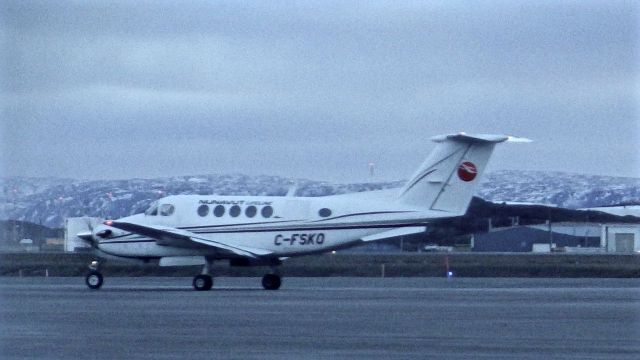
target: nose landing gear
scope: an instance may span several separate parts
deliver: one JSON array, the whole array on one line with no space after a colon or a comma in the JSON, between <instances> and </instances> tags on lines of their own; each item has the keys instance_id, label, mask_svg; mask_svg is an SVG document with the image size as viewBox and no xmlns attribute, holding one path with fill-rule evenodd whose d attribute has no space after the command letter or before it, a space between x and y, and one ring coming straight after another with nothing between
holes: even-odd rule
<instances>
[{"instance_id":1,"label":"nose landing gear","mask_svg":"<svg viewBox=\"0 0 640 360\"><path fill-rule=\"evenodd\" d=\"M89 266L89 271L85 278L85 282L87 286L91 289L95 290L100 289L103 283L103 276L99 270L99 263L93 260Z\"/></svg>"}]
</instances>

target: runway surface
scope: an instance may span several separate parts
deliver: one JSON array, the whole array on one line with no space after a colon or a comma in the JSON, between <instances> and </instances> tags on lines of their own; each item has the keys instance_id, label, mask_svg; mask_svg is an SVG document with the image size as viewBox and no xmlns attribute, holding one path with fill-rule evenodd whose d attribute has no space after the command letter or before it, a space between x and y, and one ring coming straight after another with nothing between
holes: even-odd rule
<instances>
[{"instance_id":1,"label":"runway surface","mask_svg":"<svg viewBox=\"0 0 640 360\"><path fill-rule=\"evenodd\" d=\"M640 279L557 279L415 278L285 278L281 291L263 291L257 278L218 278L211 292L192 291L190 278L106 278L104 287L98 291L87 290L81 278L0 278L0 357L4 359L175 359L337 359L417 359L421 358L504 359L640 359Z\"/></svg>"}]
</instances>

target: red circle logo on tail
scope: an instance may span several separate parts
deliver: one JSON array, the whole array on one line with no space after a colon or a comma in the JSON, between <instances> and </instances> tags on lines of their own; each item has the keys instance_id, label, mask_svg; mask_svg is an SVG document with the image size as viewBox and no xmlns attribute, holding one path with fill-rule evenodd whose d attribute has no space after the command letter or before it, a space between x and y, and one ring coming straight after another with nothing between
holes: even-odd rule
<instances>
[{"instance_id":1,"label":"red circle logo on tail","mask_svg":"<svg viewBox=\"0 0 640 360\"><path fill-rule=\"evenodd\" d=\"M458 177L462 180L466 182L467 182L471 181L475 179L477 175L477 170L476 165L471 162L467 161L462 163L461 163L458 169Z\"/></svg>"}]
</instances>

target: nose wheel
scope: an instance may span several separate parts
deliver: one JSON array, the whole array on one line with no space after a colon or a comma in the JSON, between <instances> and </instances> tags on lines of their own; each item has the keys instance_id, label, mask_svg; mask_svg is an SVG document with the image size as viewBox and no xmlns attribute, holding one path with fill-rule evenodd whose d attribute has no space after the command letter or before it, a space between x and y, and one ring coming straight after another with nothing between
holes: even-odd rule
<instances>
[{"instance_id":1,"label":"nose wheel","mask_svg":"<svg viewBox=\"0 0 640 360\"><path fill-rule=\"evenodd\" d=\"M85 280L86 285L91 289L95 290L100 289L103 283L103 276L99 271L95 270L90 270L88 274L86 275Z\"/></svg>"}]
</instances>

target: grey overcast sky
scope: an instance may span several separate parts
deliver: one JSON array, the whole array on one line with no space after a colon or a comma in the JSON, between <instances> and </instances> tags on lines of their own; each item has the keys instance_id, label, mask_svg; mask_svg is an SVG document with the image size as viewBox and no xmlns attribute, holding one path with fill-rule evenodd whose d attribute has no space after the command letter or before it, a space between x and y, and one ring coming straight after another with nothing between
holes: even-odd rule
<instances>
[{"instance_id":1,"label":"grey overcast sky","mask_svg":"<svg viewBox=\"0 0 640 360\"><path fill-rule=\"evenodd\" d=\"M149 177L215 173L267 174L335 181L367 181L369 162L375 162L378 181L408 178L432 147L430 136L458 131L511 134L533 138L535 143L501 145L489 168L555 171L640 177L639 143L640 137L640 3L634 1L446 1L304 1L300 2L224 1L3 1L0 6L1 176L52 176L85 179Z\"/></svg>"}]
</instances>

